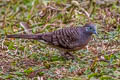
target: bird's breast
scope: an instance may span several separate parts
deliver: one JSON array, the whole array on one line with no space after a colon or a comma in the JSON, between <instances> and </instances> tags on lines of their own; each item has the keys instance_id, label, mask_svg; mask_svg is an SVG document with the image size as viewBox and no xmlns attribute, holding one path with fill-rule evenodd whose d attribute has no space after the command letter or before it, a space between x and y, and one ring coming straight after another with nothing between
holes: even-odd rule
<instances>
[{"instance_id":1,"label":"bird's breast","mask_svg":"<svg viewBox=\"0 0 120 80\"><path fill-rule=\"evenodd\" d=\"M91 36L85 36L81 38L80 37L79 43L79 47L78 48L80 49L86 46L91 39Z\"/></svg>"}]
</instances>

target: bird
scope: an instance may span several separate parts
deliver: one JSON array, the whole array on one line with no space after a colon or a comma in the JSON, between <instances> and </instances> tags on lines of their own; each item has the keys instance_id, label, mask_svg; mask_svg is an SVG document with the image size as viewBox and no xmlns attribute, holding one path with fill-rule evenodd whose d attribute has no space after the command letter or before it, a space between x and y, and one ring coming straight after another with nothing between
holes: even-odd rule
<instances>
[{"instance_id":1,"label":"bird","mask_svg":"<svg viewBox=\"0 0 120 80\"><path fill-rule=\"evenodd\" d=\"M85 47L91 39L92 34L97 34L97 32L96 25L92 23L89 23L85 24L82 28L81 26L73 27L66 27L61 29L55 30L57 31L43 33L37 34L17 34L7 35L7 38L21 38L28 39L41 40L45 41L47 44L52 46L64 52L65 53L61 53L62 56L64 56L64 58L69 59L70 56L71 59L75 59L74 58L71 52L74 51L80 50L81 49Z\"/></svg>"}]
</instances>

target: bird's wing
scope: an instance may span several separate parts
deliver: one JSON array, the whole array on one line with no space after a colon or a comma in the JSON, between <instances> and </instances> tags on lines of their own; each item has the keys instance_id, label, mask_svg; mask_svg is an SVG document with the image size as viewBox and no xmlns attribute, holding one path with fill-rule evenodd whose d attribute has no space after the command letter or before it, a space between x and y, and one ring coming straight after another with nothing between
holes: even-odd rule
<instances>
[{"instance_id":1,"label":"bird's wing","mask_svg":"<svg viewBox=\"0 0 120 80\"><path fill-rule=\"evenodd\" d=\"M62 48L68 49L72 49L79 46L79 37L78 39L79 35L78 31L76 27L69 27L71 28L62 29L58 30L54 32L53 32L52 36L51 40L52 39L51 43L54 45L58 46Z\"/></svg>"}]
</instances>

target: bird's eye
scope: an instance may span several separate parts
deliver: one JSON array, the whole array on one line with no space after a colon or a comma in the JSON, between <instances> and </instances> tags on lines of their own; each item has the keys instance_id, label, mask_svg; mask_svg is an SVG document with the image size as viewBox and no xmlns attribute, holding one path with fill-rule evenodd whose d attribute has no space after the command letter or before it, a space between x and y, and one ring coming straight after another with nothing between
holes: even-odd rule
<instances>
[{"instance_id":1,"label":"bird's eye","mask_svg":"<svg viewBox=\"0 0 120 80\"><path fill-rule=\"evenodd\" d=\"M89 27L90 30L93 30L91 29L93 28Z\"/></svg>"},{"instance_id":2,"label":"bird's eye","mask_svg":"<svg viewBox=\"0 0 120 80\"><path fill-rule=\"evenodd\" d=\"M94 30L90 27L88 27L88 30Z\"/></svg>"},{"instance_id":3,"label":"bird's eye","mask_svg":"<svg viewBox=\"0 0 120 80\"><path fill-rule=\"evenodd\" d=\"M86 31L93 31L93 28L89 27L87 27Z\"/></svg>"}]
</instances>

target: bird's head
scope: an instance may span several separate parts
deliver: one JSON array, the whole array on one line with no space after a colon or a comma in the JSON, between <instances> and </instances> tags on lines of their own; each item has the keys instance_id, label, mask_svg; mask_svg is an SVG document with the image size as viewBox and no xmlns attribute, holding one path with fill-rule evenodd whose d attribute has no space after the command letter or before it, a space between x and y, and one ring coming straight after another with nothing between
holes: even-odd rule
<instances>
[{"instance_id":1,"label":"bird's head","mask_svg":"<svg viewBox=\"0 0 120 80\"><path fill-rule=\"evenodd\" d=\"M96 34L97 36L97 32L95 24L89 23L91 24L87 24L84 26L87 33L94 34Z\"/></svg>"}]
</instances>

